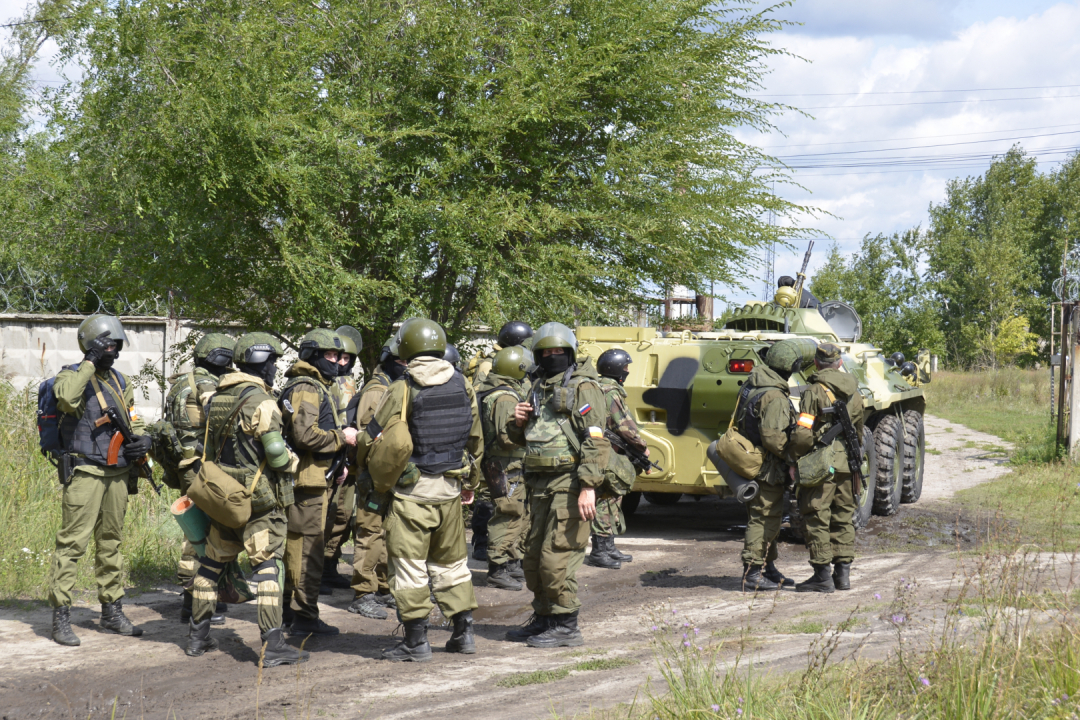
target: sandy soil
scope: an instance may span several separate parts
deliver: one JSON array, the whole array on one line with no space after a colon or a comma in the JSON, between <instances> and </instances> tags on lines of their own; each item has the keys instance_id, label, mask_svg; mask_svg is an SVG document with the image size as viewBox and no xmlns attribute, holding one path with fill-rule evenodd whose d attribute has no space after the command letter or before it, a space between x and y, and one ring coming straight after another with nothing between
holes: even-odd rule
<instances>
[{"instance_id":1,"label":"sandy soil","mask_svg":"<svg viewBox=\"0 0 1080 720\"><path fill-rule=\"evenodd\" d=\"M733 501L687 498L666 508L642 502L619 546L635 558L618 572L584 567L580 573L584 649L544 651L505 641L503 634L529 618L528 593L483 588L487 568L476 562L478 655L463 657L441 652L449 631L437 627L429 633L436 654L431 664L399 665L376 660L382 648L394 643L395 620L375 621L346 613L352 592L339 590L322 606L325 620L342 628L340 637L308 641L313 661L299 668L266 669L260 677L255 663L258 632L253 605L231 607L225 627L213 629L222 649L197 660L184 656L186 628L178 623L179 599L173 587L127 599L128 615L146 631L141 639L122 638L97 629L98 606L77 605L71 616L84 645L67 649L49 641L50 610L0 610L0 718L99 718L114 717L151 718L449 717L516 719L576 713L642 698L642 683L660 679L651 648L653 614L693 622L703 638L715 633L729 637L748 627L753 639L751 661L773 670L805 667L807 648L817 634L794 632L815 622L836 623L851 616L857 621L842 643L870 656L883 655L896 639L886 613L897 586L917 580L921 599L933 604L970 562L952 550L973 548L979 541L978 522L947 503L953 492L1003 474L1003 440L934 418L927 418L927 461L923 500L890 518L874 518L859 539L860 557L852 568L853 591L828 595L781 593L755 597L738 591L743 508ZM632 664L616 669L572 673L563 680L520 687L503 687L498 682L516 673L568 667L591 657L626 658ZM799 580L810 573L805 547L782 543L780 568Z\"/></svg>"}]
</instances>

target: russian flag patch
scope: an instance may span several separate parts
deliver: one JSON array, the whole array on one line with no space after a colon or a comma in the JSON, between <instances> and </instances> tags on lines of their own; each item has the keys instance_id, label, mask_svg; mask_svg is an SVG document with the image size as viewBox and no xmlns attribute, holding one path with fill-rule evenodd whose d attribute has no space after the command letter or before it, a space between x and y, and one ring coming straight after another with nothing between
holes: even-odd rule
<instances>
[{"instance_id":1,"label":"russian flag patch","mask_svg":"<svg viewBox=\"0 0 1080 720\"><path fill-rule=\"evenodd\" d=\"M579 415L584 415L591 410L591 404L587 403L580 408L579 409Z\"/></svg>"}]
</instances>

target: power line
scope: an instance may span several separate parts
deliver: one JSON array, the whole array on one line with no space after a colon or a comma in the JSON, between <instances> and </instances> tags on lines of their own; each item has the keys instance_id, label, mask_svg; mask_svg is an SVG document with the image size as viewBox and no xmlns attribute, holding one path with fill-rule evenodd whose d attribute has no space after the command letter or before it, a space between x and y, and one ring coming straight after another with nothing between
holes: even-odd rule
<instances>
[{"instance_id":1,"label":"power line","mask_svg":"<svg viewBox=\"0 0 1080 720\"><path fill-rule=\"evenodd\" d=\"M753 97L831 97L875 95L921 94L930 93L977 92L1004 91L1073 88L1080 87L1080 85L1057 85L1053 86L1038 86L966 89L946 90L922 90L900 91L875 91L844 93L796 93L774 94L752 94Z\"/></svg>"},{"instance_id":2,"label":"power line","mask_svg":"<svg viewBox=\"0 0 1080 720\"><path fill-rule=\"evenodd\" d=\"M35 24L43 24L51 22L56 22L61 20L74 18L76 16L60 16L56 18L46 19L29 20L5 24L0 24L0 28L7 28Z\"/></svg>"},{"instance_id":3,"label":"power line","mask_svg":"<svg viewBox=\"0 0 1080 720\"><path fill-rule=\"evenodd\" d=\"M835 109L913 106L950 104L982 103L1012 101L1047 100L1073 98L1080 97L1080 95L1061 95L1057 96L1034 96L1011 98L1000 98L930 101L893 103L828 106L819 106L796 108L800 110Z\"/></svg>"},{"instance_id":4,"label":"power line","mask_svg":"<svg viewBox=\"0 0 1080 720\"><path fill-rule=\"evenodd\" d=\"M916 149L924 149L999 142L1014 142L1018 140L1033 139L1064 135L1079 134L1080 130L1063 132L989 139L948 143L890 148L838 151L822 153L800 154L785 156L777 156L779 160L834 156L909 150Z\"/></svg>"},{"instance_id":5,"label":"power line","mask_svg":"<svg viewBox=\"0 0 1080 720\"><path fill-rule=\"evenodd\" d=\"M905 141L909 140L936 139L948 137L966 137L976 135L980 135L1013 132L1023 132L1035 130L1054 129L1065 127L1077 127L1078 123L1069 123L1069 124L1011 129L992 130L966 133L954 133L930 136L917 136L871 140L858 140L816 143L767 146L760 149L768 151L788 148L805 147L817 147L831 145L862 144Z\"/></svg>"}]
</instances>

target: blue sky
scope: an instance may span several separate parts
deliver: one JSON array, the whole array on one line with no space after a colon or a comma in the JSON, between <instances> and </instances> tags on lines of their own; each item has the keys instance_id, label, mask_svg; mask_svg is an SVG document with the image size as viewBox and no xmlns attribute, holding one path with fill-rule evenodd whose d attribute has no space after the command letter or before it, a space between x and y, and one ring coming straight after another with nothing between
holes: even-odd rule
<instances>
[{"instance_id":1,"label":"blue sky","mask_svg":"<svg viewBox=\"0 0 1080 720\"><path fill-rule=\"evenodd\" d=\"M762 91L812 114L812 120L790 112L776 121L780 134L739 133L741 139L763 147L790 164L819 165L797 171L795 177L805 190L790 187L776 190L793 201L823 209L832 215L804 219L802 224L822 231L811 270L822 262L834 237L843 252L855 252L864 233L893 233L927 223L929 204L943 201L948 179L984 173L991 155L1005 153L1015 141L1040 160L1043 171L1054 169L1080 142L1080 1L924 0L797 0L793 7L779 10L777 15L803 24L774 35L771 41L805 59L777 59ZM750 291L725 288L730 300L741 301L762 296L761 269L751 269L745 279ZM806 246L778 251L776 275L795 274ZM821 168L844 160L861 168ZM964 155L954 162L941 162L942 155ZM933 159L929 162L910 162L916 156ZM821 155L859 150L855 155Z\"/></svg>"}]
</instances>

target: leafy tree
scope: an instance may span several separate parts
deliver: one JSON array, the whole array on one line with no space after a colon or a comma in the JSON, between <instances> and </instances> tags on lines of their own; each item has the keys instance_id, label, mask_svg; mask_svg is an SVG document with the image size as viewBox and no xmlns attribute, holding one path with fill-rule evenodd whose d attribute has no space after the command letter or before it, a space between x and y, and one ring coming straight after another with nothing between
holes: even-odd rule
<instances>
[{"instance_id":1,"label":"leafy tree","mask_svg":"<svg viewBox=\"0 0 1080 720\"><path fill-rule=\"evenodd\" d=\"M859 314L863 324L863 339L880 347L889 354L900 350L911 359L921 348L939 353L944 344L938 325L938 310L920 266L927 251L927 238L917 228L901 234L865 236L857 253L846 260L835 244L831 248L825 265L816 272L811 283L811 291L822 300L839 299L851 304Z\"/></svg>"},{"instance_id":2,"label":"leafy tree","mask_svg":"<svg viewBox=\"0 0 1080 720\"><path fill-rule=\"evenodd\" d=\"M775 161L733 137L735 128L771 129L770 119L783 108L753 99L772 56L783 53L764 38L783 23L747 0L490 0L338 3L231 0L90 2L64 7L70 19L52 25L65 59L83 64L83 78L51 96L47 150L62 170L43 178L34 234L76 273L101 272L141 294L175 293L187 312L295 332L308 324L351 322L381 341L393 323L413 313L431 316L458 337L470 323L497 324L508 318L593 322L620 319L657 287L683 285L703 291L711 281L738 284L760 245L794 236L802 209L772 194ZM769 210L793 220L770 225L762 221Z\"/></svg>"},{"instance_id":3,"label":"leafy tree","mask_svg":"<svg viewBox=\"0 0 1080 720\"><path fill-rule=\"evenodd\" d=\"M941 305L942 327L950 360L964 366L997 366L1000 354L994 349L1004 347L998 336L1008 327L1008 335L1014 335L1017 327L1029 325L1039 336L1046 337L1051 282L1060 272L1060 254L1055 241L1055 226L1061 221L1054 183L1050 177L1038 173L1035 159L1027 157L1021 148L1015 148L994 161L984 177L951 180L944 203L930 205L930 249L928 261L932 283Z\"/></svg>"}]
</instances>

